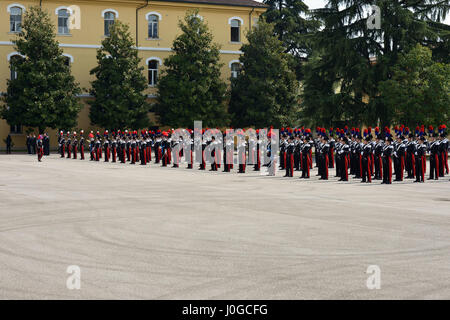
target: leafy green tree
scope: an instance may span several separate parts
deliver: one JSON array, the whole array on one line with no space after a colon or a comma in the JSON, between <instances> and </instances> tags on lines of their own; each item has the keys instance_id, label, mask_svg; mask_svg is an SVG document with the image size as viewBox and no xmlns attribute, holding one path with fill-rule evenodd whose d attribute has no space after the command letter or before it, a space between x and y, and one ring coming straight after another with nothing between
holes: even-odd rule
<instances>
[{"instance_id":1,"label":"leafy green tree","mask_svg":"<svg viewBox=\"0 0 450 320\"><path fill-rule=\"evenodd\" d=\"M306 17L310 14L308 7L303 0L264 0L264 3L269 6L267 10L264 14L267 22L274 24L274 30L275 34L278 38L282 42L286 52L291 53L294 59L292 66L296 71L297 79L301 79L303 76L301 72L301 64L306 61L308 56L312 53L312 46L310 36L312 32L317 30L320 25L319 21Z\"/></svg>"},{"instance_id":2,"label":"leafy green tree","mask_svg":"<svg viewBox=\"0 0 450 320\"><path fill-rule=\"evenodd\" d=\"M240 75L232 80L229 110L232 114L234 125L242 127L252 126L263 127L268 125L281 126L291 124L293 118L298 110L298 84L294 73L289 67L289 54L286 53L281 41L274 34L274 26L261 19L258 24L247 34L248 44L242 45L243 54L240 58L242 69Z\"/></svg>"},{"instance_id":3,"label":"leafy green tree","mask_svg":"<svg viewBox=\"0 0 450 320\"><path fill-rule=\"evenodd\" d=\"M202 120L205 126L221 126L227 122L227 116L225 103L226 93L226 84L221 78L221 67L219 46L213 42L213 37L207 26L197 15L198 11L189 11L183 21L178 22L182 33L174 40L172 48L174 54L165 59L164 64L165 68L157 84L158 89L157 102L155 106L155 112L159 117L162 124L174 127L191 127L195 120Z\"/></svg>"},{"instance_id":4,"label":"leafy green tree","mask_svg":"<svg viewBox=\"0 0 450 320\"><path fill-rule=\"evenodd\" d=\"M5 101L6 105L2 108L2 116L11 125L23 125L31 127L38 127L41 133L48 127L53 128L62 128L71 129L77 125L77 116L81 108L80 104L76 95L82 92L71 73L70 67L66 63L66 59L55 38L54 27L47 12L37 6L28 8L25 14L22 26L22 30L18 36L13 42L17 51L22 57L12 57L10 62L16 78L8 80Z\"/></svg>"},{"instance_id":5,"label":"leafy green tree","mask_svg":"<svg viewBox=\"0 0 450 320\"><path fill-rule=\"evenodd\" d=\"M448 123L450 116L450 64L445 64L433 61L431 49L418 45L409 52L400 55L398 64L393 67L393 78L379 83L380 95L383 102L392 113L391 118L397 123L402 123L412 126L423 124L435 124Z\"/></svg>"},{"instance_id":6,"label":"leafy green tree","mask_svg":"<svg viewBox=\"0 0 450 320\"><path fill-rule=\"evenodd\" d=\"M141 58L138 57L138 50L134 47L134 43L129 30L129 26L119 21L116 21L110 28L110 35L102 41L102 46L97 52L98 65L89 72L97 78L92 83L91 95L96 98L88 103L91 105L89 117L90 116L91 123L106 128L113 129L132 128L139 129L149 126L149 121L148 117L149 107L147 100L147 95L143 93L147 88L147 81L144 75L144 67L140 66Z\"/></svg>"},{"instance_id":7,"label":"leafy green tree","mask_svg":"<svg viewBox=\"0 0 450 320\"><path fill-rule=\"evenodd\" d=\"M390 125L392 113L379 95L379 83L392 77L393 68L397 63L400 55L409 51L418 43L436 50L441 53L441 60L445 53L445 34L449 28L442 22L450 8L447 1L433 0L402 1L382 0L374 1L366 0L328 0L326 7L313 11L314 17L323 23L323 28L314 34L314 51L317 55L314 62L305 67L305 82L302 107L304 116L315 122L314 116L321 111L316 108L325 102L327 109L332 112L331 123L346 122L371 125ZM381 9L381 29L367 28L367 10L374 3ZM324 75L326 83L333 82L336 86L331 98L324 101L323 96L330 95L330 85L320 87L310 79L317 80L312 73Z\"/></svg>"}]
</instances>

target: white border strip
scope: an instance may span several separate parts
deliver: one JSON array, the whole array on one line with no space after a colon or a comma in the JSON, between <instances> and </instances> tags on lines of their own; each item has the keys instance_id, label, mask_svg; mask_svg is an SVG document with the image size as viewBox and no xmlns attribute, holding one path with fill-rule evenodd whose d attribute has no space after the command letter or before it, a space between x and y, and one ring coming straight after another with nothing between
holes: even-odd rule
<instances>
[{"instance_id":1,"label":"white border strip","mask_svg":"<svg viewBox=\"0 0 450 320\"><path fill-rule=\"evenodd\" d=\"M8 5L7 10L8 13L12 13L10 12L11 8L16 7L20 7L24 13L26 10L26 9L23 5L15 3Z\"/></svg>"},{"instance_id":2,"label":"white border strip","mask_svg":"<svg viewBox=\"0 0 450 320\"><path fill-rule=\"evenodd\" d=\"M118 11L117 11L114 9L108 8L110 9L107 9L103 10L101 14L102 18L105 18L105 13L109 12L113 12L115 15L115 19L119 18L119 15Z\"/></svg>"},{"instance_id":3,"label":"white border strip","mask_svg":"<svg viewBox=\"0 0 450 320\"><path fill-rule=\"evenodd\" d=\"M152 11L153 12L148 12L146 15L146 20L148 21L150 16L153 15L157 16L159 17L159 21L163 20L162 19L162 15L160 13Z\"/></svg>"},{"instance_id":4,"label":"white border strip","mask_svg":"<svg viewBox=\"0 0 450 320\"><path fill-rule=\"evenodd\" d=\"M66 10L71 14L69 15L73 15L73 12L71 8L66 6L59 6L61 7L57 7L55 10L55 14L58 15L59 10L65 9Z\"/></svg>"},{"instance_id":5,"label":"white border strip","mask_svg":"<svg viewBox=\"0 0 450 320\"><path fill-rule=\"evenodd\" d=\"M59 46L63 48L84 48L97 49L101 48L101 45L76 44L70 44L60 43ZM171 52L172 50L171 48L151 47L138 47L137 49L140 51L152 51L167 52ZM239 55L243 54L243 52L239 50L238 51L228 50L220 50L220 53L225 54L234 54ZM13 43L9 41L0 41L0 45L13 45Z\"/></svg>"},{"instance_id":6,"label":"white border strip","mask_svg":"<svg viewBox=\"0 0 450 320\"><path fill-rule=\"evenodd\" d=\"M155 60L156 62L157 60L160 66L163 64L163 63L161 58L157 57L149 57L151 58L147 58L146 61L146 65L148 65L149 61Z\"/></svg>"},{"instance_id":7,"label":"white border strip","mask_svg":"<svg viewBox=\"0 0 450 320\"><path fill-rule=\"evenodd\" d=\"M236 20L240 21L240 25L243 26L244 24L244 20L242 18L235 16L228 19L228 24L231 25L232 20Z\"/></svg>"}]
</instances>

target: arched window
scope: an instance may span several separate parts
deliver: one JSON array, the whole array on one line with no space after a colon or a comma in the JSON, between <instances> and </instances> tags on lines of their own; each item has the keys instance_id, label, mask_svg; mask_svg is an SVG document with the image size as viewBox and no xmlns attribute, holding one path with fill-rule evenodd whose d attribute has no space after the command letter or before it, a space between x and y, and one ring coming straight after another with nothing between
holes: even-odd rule
<instances>
[{"instance_id":1,"label":"arched window","mask_svg":"<svg viewBox=\"0 0 450 320\"><path fill-rule=\"evenodd\" d=\"M239 75L241 71L241 64L239 62L235 62L231 64L231 78L237 78Z\"/></svg>"},{"instance_id":2,"label":"arched window","mask_svg":"<svg viewBox=\"0 0 450 320\"><path fill-rule=\"evenodd\" d=\"M157 60L149 60L148 63L148 82L149 86L155 86L157 82L158 70L159 61Z\"/></svg>"},{"instance_id":3,"label":"arched window","mask_svg":"<svg viewBox=\"0 0 450 320\"><path fill-rule=\"evenodd\" d=\"M158 39L158 34L159 30L158 20L159 20L158 16L154 15L150 15L148 18L148 38L151 39Z\"/></svg>"},{"instance_id":4,"label":"arched window","mask_svg":"<svg viewBox=\"0 0 450 320\"><path fill-rule=\"evenodd\" d=\"M65 9L61 9L59 10L58 11L58 33L61 34L69 34L69 20L70 14L69 10Z\"/></svg>"},{"instance_id":5,"label":"arched window","mask_svg":"<svg viewBox=\"0 0 450 320\"><path fill-rule=\"evenodd\" d=\"M238 19L234 19L230 21L231 29L231 42L240 42L240 29L241 23Z\"/></svg>"},{"instance_id":6,"label":"arched window","mask_svg":"<svg viewBox=\"0 0 450 320\"><path fill-rule=\"evenodd\" d=\"M17 63L21 59L23 58L19 55L17 54L10 57L10 79L13 80L17 79L18 74L15 67L14 68L14 63Z\"/></svg>"},{"instance_id":7,"label":"arched window","mask_svg":"<svg viewBox=\"0 0 450 320\"><path fill-rule=\"evenodd\" d=\"M10 32L19 32L21 31L22 15L22 8L15 6L11 8L10 9Z\"/></svg>"},{"instance_id":8,"label":"arched window","mask_svg":"<svg viewBox=\"0 0 450 320\"><path fill-rule=\"evenodd\" d=\"M109 11L104 13L104 32L105 36L109 36L110 34L110 28L114 23L116 16L114 12Z\"/></svg>"}]
</instances>

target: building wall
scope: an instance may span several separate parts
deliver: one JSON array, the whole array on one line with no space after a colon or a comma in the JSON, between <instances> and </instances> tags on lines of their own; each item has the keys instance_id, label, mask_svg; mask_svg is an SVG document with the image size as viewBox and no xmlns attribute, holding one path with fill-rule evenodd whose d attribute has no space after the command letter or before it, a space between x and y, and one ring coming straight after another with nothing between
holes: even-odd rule
<instances>
[{"instance_id":1,"label":"building wall","mask_svg":"<svg viewBox=\"0 0 450 320\"><path fill-rule=\"evenodd\" d=\"M147 77L146 59L156 57L162 61L171 54L171 46L173 41L181 32L178 26L179 20L184 18L186 12L195 8L199 9L199 14L208 25L214 37L214 41L221 45L221 61L224 65L222 72L223 78L228 81L231 73L230 62L234 61L239 59L241 43L231 43L230 38L230 31L229 18L238 17L242 20L241 33L241 40L245 40L245 35L251 25L255 24L260 14L264 12L265 8L257 8L234 6L212 5L158 1L150 1L148 6L138 11L138 43L139 53ZM86 95L93 79L89 72L96 64L96 52L104 38L104 20L101 13L108 9L114 9L118 14L117 19L130 25L131 36L136 40L136 8L146 4L145 0L120 0L116 1L102 0L68 0L55 1L51 0L42 0L42 7L48 11L56 28L57 24L57 15L55 10L60 7L68 7L74 10L74 15L80 22L76 29L70 30L70 35L57 35L57 40L65 53L74 59L71 65L73 74ZM22 0L10 1L0 0L0 92L6 92L7 81L10 77L10 72L8 58L15 50L11 42L17 35L10 33L10 17L8 11L8 6L17 4L26 8L33 5L39 5L39 0ZM160 15L159 26L159 39L148 39L148 22L145 16L153 11ZM98 130L89 124L89 107L86 103L87 96L80 97L84 106L79 116L77 129L92 130ZM28 128L23 128L22 134L11 134L16 149L23 149L25 145L25 132ZM10 132L10 127L5 120L0 120L0 147L6 146L3 140ZM52 146L55 147L57 132L49 130ZM156 92L155 88L149 87L147 92L150 102Z\"/></svg>"}]
</instances>

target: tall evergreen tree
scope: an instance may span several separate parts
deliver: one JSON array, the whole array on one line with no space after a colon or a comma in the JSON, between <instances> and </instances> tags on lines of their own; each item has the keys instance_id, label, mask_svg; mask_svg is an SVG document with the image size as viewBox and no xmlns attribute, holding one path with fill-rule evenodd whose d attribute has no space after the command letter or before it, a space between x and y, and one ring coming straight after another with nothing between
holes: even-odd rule
<instances>
[{"instance_id":1,"label":"tall evergreen tree","mask_svg":"<svg viewBox=\"0 0 450 320\"><path fill-rule=\"evenodd\" d=\"M398 61L399 55L412 49L417 43L436 49L445 50L445 34L449 27L442 23L450 8L447 1L433 0L402 1L382 0L374 1L366 0L329 0L325 9L314 10L314 16L323 22L324 28L314 35L316 56L310 66L305 66L305 72L310 72L306 76L303 99L303 115L311 117L315 112L317 106L325 103L326 109L332 111L331 123L346 121L358 124L362 122L369 125L375 125L378 119L381 125L388 125L391 121L390 115L392 114L379 96L379 83L392 77L393 67ZM381 29L367 29L367 10L371 4L375 4L381 9ZM310 80L315 77L311 72L324 75L327 82L332 82L337 85L332 99L323 99L324 96L330 95L330 86L321 87Z\"/></svg>"},{"instance_id":2,"label":"tall evergreen tree","mask_svg":"<svg viewBox=\"0 0 450 320\"><path fill-rule=\"evenodd\" d=\"M267 22L274 24L274 30L275 34L282 43L285 48L285 52L291 53L294 59L292 67L296 70L297 79L303 78L301 71L301 65L312 52L311 33L317 30L320 24L317 20L312 19L308 17L309 13L308 7L303 0L264 0L264 3L269 6L267 10L264 14Z\"/></svg>"},{"instance_id":3,"label":"tall evergreen tree","mask_svg":"<svg viewBox=\"0 0 450 320\"><path fill-rule=\"evenodd\" d=\"M436 125L449 122L450 118L450 64L445 64L433 61L431 50L418 44L418 45L406 54L401 54L398 63L392 68L393 72L392 78L388 80L380 82L379 88L380 96L387 108L392 113L390 116L395 123L400 123L414 127L421 124L434 124Z\"/></svg>"},{"instance_id":4,"label":"tall evergreen tree","mask_svg":"<svg viewBox=\"0 0 450 320\"><path fill-rule=\"evenodd\" d=\"M227 116L225 104L226 84L221 78L221 67L219 46L213 43L213 37L207 26L197 15L198 11L192 11L187 13L183 21L178 22L182 33L174 40L172 48L174 54L164 60L165 68L158 82L158 95L155 110L162 124L174 127L192 127L195 120L202 120L205 126L217 126L224 125L227 121Z\"/></svg>"},{"instance_id":5,"label":"tall evergreen tree","mask_svg":"<svg viewBox=\"0 0 450 320\"><path fill-rule=\"evenodd\" d=\"M253 126L262 127L270 125L281 126L291 124L296 114L298 105L297 97L298 87L294 72L289 67L289 54L286 53L281 41L274 36L273 25L268 23L262 18L258 24L247 34L248 44L243 45L241 49L243 53L240 58L242 69L240 75L232 80L229 110L232 114L234 125L242 127Z\"/></svg>"},{"instance_id":6,"label":"tall evergreen tree","mask_svg":"<svg viewBox=\"0 0 450 320\"><path fill-rule=\"evenodd\" d=\"M148 114L150 105L146 102L147 96L144 92L147 88L147 81L144 75L144 67L140 66L141 58L138 57L138 50L134 47L134 43L129 30L129 26L119 21L116 21L110 28L110 35L102 41L102 46L97 52L98 65L89 72L97 77L92 83L91 95L96 99L89 102L91 106L89 115L92 123L110 129L135 128L146 128L149 124Z\"/></svg>"},{"instance_id":7,"label":"tall evergreen tree","mask_svg":"<svg viewBox=\"0 0 450 320\"><path fill-rule=\"evenodd\" d=\"M16 76L15 79L8 80L7 94L5 100L6 104L2 111L2 116L10 125L23 125L31 127L38 127L40 132L44 131L46 127L71 129L77 125L77 116L81 108L80 104L76 95L82 92L71 73L70 66L65 65L66 59L55 37L54 27L47 12L37 6L28 8L23 19L22 29L17 39L13 40L16 50L22 57L17 59L13 57L10 62Z\"/></svg>"}]
</instances>

